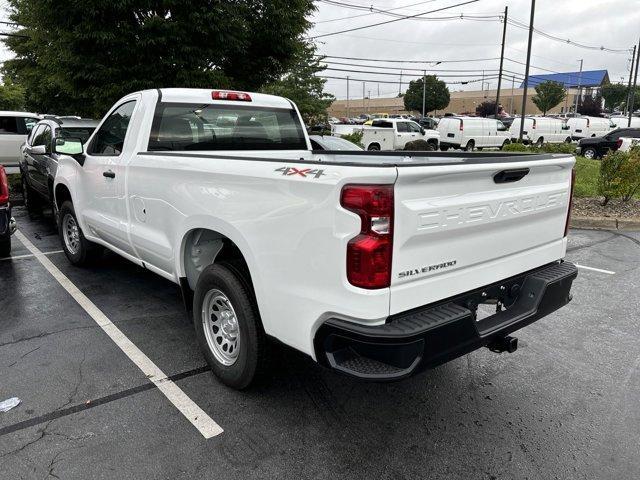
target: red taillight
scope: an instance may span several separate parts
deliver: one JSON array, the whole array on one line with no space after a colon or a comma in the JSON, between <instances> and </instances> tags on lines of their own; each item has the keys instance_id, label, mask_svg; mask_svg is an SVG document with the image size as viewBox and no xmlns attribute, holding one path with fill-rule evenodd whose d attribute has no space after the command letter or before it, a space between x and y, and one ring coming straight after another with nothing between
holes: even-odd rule
<instances>
[{"instance_id":1,"label":"red taillight","mask_svg":"<svg viewBox=\"0 0 640 480\"><path fill-rule=\"evenodd\" d=\"M215 100L241 101L250 102L252 101L251 96L248 94L243 92L229 91L212 91L212 99Z\"/></svg>"},{"instance_id":2,"label":"red taillight","mask_svg":"<svg viewBox=\"0 0 640 480\"><path fill-rule=\"evenodd\" d=\"M616 142L616 150L620 148L621 147L623 142L622 138L619 138Z\"/></svg>"},{"instance_id":3,"label":"red taillight","mask_svg":"<svg viewBox=\"0 0 640 480\"><path fill-rule=\"evenodd\" d=\"M570 193L567 212L565 228L564 233L564 237L567 237L568 233L571 215L573 195L576 175L575 169L572 169L571 176L571 180Z\"/></svg>"},{"instance_id":4,"label":"red taillight","mask_svg":"<svg viewBox=\"0 0 640 480\"><path fill-rule=\"evenodd\" d=\"M349 241L347 247L347 276L349 283L360 288L373 289L389 287L391 276L391 263L393 240L393 221L394 199L393 185L347 185L342 189L341 198L341 206L359 215L361 219L361 230L359 235Z\"/></svg>"},{"instance_id":5,"label":"red taillight","mask_svg":"<svg viewBox=\"0 0 640 480\"><path fill-rule=\"evenodd\" d=\"M9 193L8 182L6 174L4 169L0 164L0 205L8 204L9 198Z\"/></svg>"},{"instance_id":6,"label":"red taillight","mask_svg":"<svg viewBox=\"0 0 640 480\"><path fill-rule=\"evenodd\" d=\"M463 126L463 120L460 120L460 124L459 129L461 131L463 131L464 127Z\"/></svg>"}]
</instances>

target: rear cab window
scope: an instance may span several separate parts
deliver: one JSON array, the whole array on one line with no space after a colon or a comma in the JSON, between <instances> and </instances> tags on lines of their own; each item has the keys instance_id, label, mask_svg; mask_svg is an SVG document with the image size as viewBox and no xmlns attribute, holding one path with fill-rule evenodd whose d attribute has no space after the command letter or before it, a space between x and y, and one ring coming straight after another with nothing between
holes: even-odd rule
<instances>
[{"instance_id":1,"label":"rear cab window","mask_svg":"<svg viewBox=\"0 0 640 480\"><path fill-rule=\"evenodd\" d=\"M288 108L262 107L250 105L224 105L185 103L165 103L159 102L156 106L148 147L148 151L209 151L232 150L307 150L307 145L303 129L296 111Z\"/></svg>"}]
</instances>

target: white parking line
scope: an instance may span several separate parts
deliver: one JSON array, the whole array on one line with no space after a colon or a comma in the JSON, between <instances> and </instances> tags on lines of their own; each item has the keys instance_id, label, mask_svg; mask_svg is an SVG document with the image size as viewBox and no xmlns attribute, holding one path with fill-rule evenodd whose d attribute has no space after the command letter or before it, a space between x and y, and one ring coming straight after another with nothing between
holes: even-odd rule
<instances>
[{"instance_id":1,"label":"white parking line","mask_svg":"<svg viewBox=\"0 0 640 480\"><path fill-rule=\"evenodd\" d=\"M610 274L608 275L613 275L616 273L615 272L608 270L601 269L597 268L580 265L576 263L576 267L587 270L595 271L601 273Z\"/></svg>"},{"instance_id":2,"label":"white parking line","mask_svg":"<svg viewBox=\"0 0 640 480\"><path fill-rule=\"evenodd\" d=\"M41 252L18 230L14 234L24 245L40 262L57 281L77 302L127 356L166 397L198 430L206 439L222 434L223 429L212 419L194 402L132 342L106 316L94 303L90 300Z\"/></svg>"},{"instance_id":3,"label":"white parking line","mask_svg":"<svg viewBox=\"0 0 640 480\"><path fill-rule=\"evenodd\" d=\"M22 255L5 257L0 258L0 261L13 260L23 259L28 258L32 258L36 256L37 255L31 254L24 254L26 255ZM41 252L43 256L44 255L50 255L54 254L63 253L63 250L57 250L55 251L45 252Z\"/></svg>"}]
</instances>

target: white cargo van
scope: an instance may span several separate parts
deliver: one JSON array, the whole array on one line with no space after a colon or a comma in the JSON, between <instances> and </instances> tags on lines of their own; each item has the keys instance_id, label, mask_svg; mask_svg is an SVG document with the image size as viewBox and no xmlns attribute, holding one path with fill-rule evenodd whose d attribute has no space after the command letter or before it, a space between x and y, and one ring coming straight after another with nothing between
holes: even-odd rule
<instances>
[{"instance_id":1,"label":"white cargo van","mask_svg":"<svg viewBox=\"0 0 640 480\"><path fill-rule=\"evenodd\" d=\"M451 148L461 148L464 150L472 150L475 148L496 147L501 148L506 144L510 143L511 136L506 126L499 120L486 118L457 116L458 117L445 117L440 120L437 129L441 137L440 142L441 150L445 151Z\"/></svg>"},{"instance_id":2,"label":"white cargo van","mask_svg":"<svg viewBox=\"0 0 640 480\"><path fill-rule=\"evenodd\" d=\"M544 143L556 143L571 142L571 137L570 127L559 118L541 117L525 117L523 133L523 142L534 144L540 146ZM512 141L516 141L519 137L521 118L515 118L510 128L510 133Z\"/></svg>"},{"instance_id":3,"label":"white cargo van","mask_svg":"<svg viewBox=\"0 0 640 480\"><path fill-rule=\"evenodd\" d=\"M404 149L407 143L416 140L423 140L427 142L429 146L429 150L438 150L440 135L436 130L429 130L425 129L415 122L398 118L374 119L371 127L366 125L363 130L362 144L366 150L370 151L383 150L400 150Z\"/></svg>"},{"instance_id":4,"label":"white cargo van","mask_svg":"<svg viewBox=\"0 0 640 480\"><path fill-rule=\"evenodd\" d=\"M569 118L567 124L570 128L571 136L572 140L578 140L582 138L598 137L606 135L610 131L615 128L615 124L610 119L598 117L586 116Z\"/></svg>"},{"instance_id":5,"label":"white cargo van","mask_svg":"<svg viewBox=\"0 0 640 480\"><path fill-rule=\"evenodd\" d=\"M25 112L5 111L0 111L0 164L7 166L18 166L21 155L20 147L25 142L28 135L33 127L40 119L37 114Z\"/></svg>"},{"instance_id":6,"label":"white cargo van","mask_svg":"<svg viewBox=\"0 0 640 480\"><path fill-rule=\"evenodd\" d=\"M632 116L631 120L631 124L629 126L629 118L626 116L611 116L610 119L612 123L616 125L616 128L629 128L627 127L636 128L640 128L640 117Z\"/></svg>"}]
</instances>

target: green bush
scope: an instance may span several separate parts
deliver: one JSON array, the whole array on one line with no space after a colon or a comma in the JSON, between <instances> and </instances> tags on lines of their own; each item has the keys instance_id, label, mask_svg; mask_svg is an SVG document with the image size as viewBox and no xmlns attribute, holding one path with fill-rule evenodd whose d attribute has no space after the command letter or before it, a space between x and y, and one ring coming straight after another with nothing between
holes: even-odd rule
<instances>
[{"instance_id":1,"label":"green bush","mask_svg":"<svg viewBox=\"0 0 640 480\"><path fill-rule=\"evenodd\" d=\"M545 153L560 154L575 154L576 146L571 143L557 143L553 144L549 143L544 143L540 149L540 151Z\"/></svg>"},{"instance_id":2,"label":"green bush","mask_svg":"<svg viewBox=\"0 0 640 480\"><path fill-rule=\"evenodd\" d=\"M361 147L362 148L364 148L363 143L362 145L363 131L361 130L357 130L350 134L344 135L340 137L351 142Z\"/></svg>"},{"instance_id":3,"label":"green bush","mask_svg":"<svg viewBox=\"0 0 640 480\"><path fill-rule=\"evenodd\" d=\"M621 193L623 201L628 202L640 189L640 147L636 146L631 149L629 153L629 159L621 165L620 172L621 181L620 182Z\"/></svg>"},{"instance_id":4,"label":"green bush","mask_svg":"<svg viewBox=\"0 0 640 480\"><path fill-rule=\"evenodd\" d=\"M532 149L529 146L522 143L514 142L516 143L510 143L503 146L502 151L509 152L525 152L534 153Z\"/></svg>"},{"instance_id":5,"label":"green bush","mask_svg":"<svg viewBox=\"0 0 640 480\"><path fill-rule=\"evenodd\" d=\"M417 140L410 141L405 144L404 151L432 151L436 148L425 140L419 139Z\"/></svg>"},{"instance_id":6,"label":"green bush","mask_svg":"<svg viewBox=\"0 0 640 480\"><path fill-rule=\"evenodd\" d=\"M630 162L631 156L630 152L617 151L606 154L601 161L600 169L597 186L599 195L603 196L602 206L606 205L612 198L619 198L623 196L625 190L623 176L626 170L625 166Z\"/></svg>"}]
</instances>

